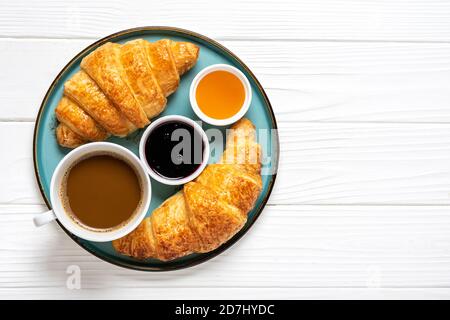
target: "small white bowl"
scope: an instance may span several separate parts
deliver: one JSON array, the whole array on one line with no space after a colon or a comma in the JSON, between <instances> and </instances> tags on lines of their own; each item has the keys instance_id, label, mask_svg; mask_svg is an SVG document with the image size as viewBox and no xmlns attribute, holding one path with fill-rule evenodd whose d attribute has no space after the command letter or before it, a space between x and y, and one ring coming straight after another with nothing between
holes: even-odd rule
<instances>
[{"instance_id":1,"label":"small white bowl","mask_svg":"<svg viewBox=\"0 0 450 320\"><path fill-rule=\"evenodd\" d=\"M218 126L224 126L229 125L237 121L243 117L248 110L251 103L252 97L252 90L249 82L247 78L241 71L234 67L230 65L224 64L215 64L205 68L198 73L193 80L190 87L190 100L191 106L198 117L202 120L210 124ZM196 96L196 91L200 80L208 74L215 71L220 71L228 71L229 72L238 77L242 83L244 87L245 93L245 99L243 104L240 109L236 114L229 118L223 119L218 119L212 118L206 115L200 108L197 103Z\"/></svg>"},{"instance_id":2,"label":"small white bowl","mask_svg":"<svg viewBox=\"0 0 450 320\"><path fill-rule=\"evenodd\" d=\"M140 141L139 148L139 154L142 164L150 176L157 181L167 185L179 185L184 184L196 178L204 169L209 161L210 151L208 138L205 132L198 123L186 117L178 115L168 115L160 118L151 123L146 129L143 134ZM188 176L181 179L172 179L166 178L162 176L153 170L148 163L146 158L145 151L145 146L148 138L151 132L157 127L167 122L171 122L173 121L183 122L191 126L201 135L203 142L204 146L203 155L203 160L201 164L194 173Z\"/></svg>"}]
</instances>

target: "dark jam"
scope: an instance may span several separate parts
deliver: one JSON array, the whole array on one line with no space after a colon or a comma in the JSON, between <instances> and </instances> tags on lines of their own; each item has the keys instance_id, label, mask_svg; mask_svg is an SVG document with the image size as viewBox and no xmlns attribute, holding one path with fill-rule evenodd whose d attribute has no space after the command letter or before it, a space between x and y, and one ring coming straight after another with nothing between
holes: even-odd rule
<instances>
[{"instance_id":1,"label":"dark jam","mask_svg":"<svg viewBox=\"0 0 450 320\"><path fill-rule=\"evenodd\" d=\"M159 175L167 179L179 179L187 177L194 173L200 166L203 160L204 144L201 134L197 131L189 124L179 121L170 121L162 124L153 129L147 138L145 146L145 153L146 159L151 169Z\"/></svg>"}]
</instances>

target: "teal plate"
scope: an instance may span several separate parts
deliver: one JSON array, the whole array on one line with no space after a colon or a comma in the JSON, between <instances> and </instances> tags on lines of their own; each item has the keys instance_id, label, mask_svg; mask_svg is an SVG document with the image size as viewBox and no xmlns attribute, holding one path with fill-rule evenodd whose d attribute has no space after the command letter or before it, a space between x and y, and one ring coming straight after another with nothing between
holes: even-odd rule
<instances>
[{"instance_id":1,"label":"teal plate","mask_svg":"<svg viewBox=\"0 0 450 320\"><path fill-rule=\"evenodd\" d=\"M47 206L51 208L49 197L50 182L54 170L59 162L70 150L59 146L56 141L55 133L56 120L53 112L62 95L64 82L77 72L82 58L101 45L108 41L122 43L137 38L143 38L150 41L155 41L162 38L168 38L178 41L189 41L197 44L200 48L200 55L197 64L189 72L182 76L179 87L176 92L169 97L166 109L160 116L175 114L183 115L198 121L191 108L189 102L189 90L190 84L196 74L202 69L209 65L220 63L230 64L241 70L248 78L251 84L253 92L252 103L246 115L255 125L257 129L277 129L276 121L269 101L259 82L245 64L231 52L218 43L204 36L185 30L168 27L142 27L123 31L104 38L91 45L75 56L63 69L52 83L41 105L35 126L33 151L35 171L40 189ZM195 265L205 261L223 252L245 234L261 213L270 195L276 176L276 169L278 162L278 137L273 137L269 142L262 145L263 151L276 150L265 164L266 169L275 173L268 175L263 175L263 189L253 210L249 213L246 225L231 239L216 250L202 254L192 254L166 263L155 259L139 260L121 255L115 252L110 242L102 243L83 240L71 234L60 224L61 228L77 243L82 247L99 258L116 265L137 270L154 271L161 271L178 269ZM167 186L152 180L152 199L148 215L166 199L177 191L180 187ZM138 154L138 145L142 130L126 138L111 138L107 140L119 144Z\"/></svg>"}]
</instances>

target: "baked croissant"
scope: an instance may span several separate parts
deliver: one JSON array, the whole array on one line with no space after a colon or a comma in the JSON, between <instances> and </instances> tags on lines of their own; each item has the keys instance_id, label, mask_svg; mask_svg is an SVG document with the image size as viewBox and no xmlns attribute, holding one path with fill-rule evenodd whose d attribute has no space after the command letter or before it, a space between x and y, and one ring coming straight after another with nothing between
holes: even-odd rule
<instances>
[{"instance_id":1,"label":"baked croissant","mask_svg":"<svg viewBox=\"0 0 450 320\"><path fill-rule=\"evenodd\" d=\"M121 44L108 42L96 49L81 61L81 70L74 74L64 85L64 95L55 110L56 116L60 123L56 129L56 136L59 144L66 147L73 148L89 141L100 141L105 139L110 135L121 137L126 136L132 132L149 124L149 120L164 110L167 102L166 98L178 88L180 76L194 66L198 58L199 48L195 44L187 42L177 42L167 39L160 40L152 43L142 39L137 39Z\"/></svg>"},{"instance_id":2,"label":"baked croissant","mask_svg":"<svg viewBox=\"0 0 450 320\"><path fill-rule=\"evenodd\" d=\"M186 184L182 190L169 198L147 218L130 234L113 242L113 246L119 253L140 259L153 258L166 261L181 257L191 253L199 253L212 251L228 240L242 228L247 220L247 215L254 205L262 189L260 152L260 147L255 138L255 128L249 120L243 119L233 126L228 138L226 148L219 163L208 165L198 178Z\"/></svg>"}]
</instances>

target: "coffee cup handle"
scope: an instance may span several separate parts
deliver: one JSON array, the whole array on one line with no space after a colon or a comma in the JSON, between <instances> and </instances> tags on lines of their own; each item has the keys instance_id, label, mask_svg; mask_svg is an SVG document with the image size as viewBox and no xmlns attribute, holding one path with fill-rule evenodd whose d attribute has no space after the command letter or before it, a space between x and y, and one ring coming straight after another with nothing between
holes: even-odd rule
<instances>
[{"instance_id":1,"label":"coffee cup handle","mask_svg":"<svg viewBox=\"0 0 450 320\"><path fill-rule=\"evenodd\" d=\"M33 219L34 224L37 228L38 227L42 226L56 219L56 216L52 210L45 212L34 216Z\"/></svg>"}]
</instances>

